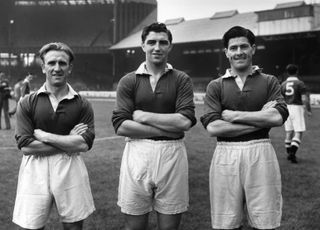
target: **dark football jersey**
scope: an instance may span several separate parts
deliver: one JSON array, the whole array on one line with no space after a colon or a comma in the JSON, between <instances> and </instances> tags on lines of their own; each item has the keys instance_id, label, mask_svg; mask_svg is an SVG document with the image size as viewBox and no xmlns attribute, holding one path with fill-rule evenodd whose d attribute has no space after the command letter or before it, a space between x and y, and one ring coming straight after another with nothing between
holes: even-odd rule
<instances>
[{"instance_id":1,"label":"dark football jersey","mask_svg":"<svg viewBox=\"0 0 320 230\"><path fill-rule=\"evenodd\" d=\"M281 92L283 95L287 104L302 105L303 105L302 99L302 95L305 94L306 94L306 87L304 83L302 81L295 77L289 77L286 81L282 83L281 88Z\"/></svg>"}]
</instances>

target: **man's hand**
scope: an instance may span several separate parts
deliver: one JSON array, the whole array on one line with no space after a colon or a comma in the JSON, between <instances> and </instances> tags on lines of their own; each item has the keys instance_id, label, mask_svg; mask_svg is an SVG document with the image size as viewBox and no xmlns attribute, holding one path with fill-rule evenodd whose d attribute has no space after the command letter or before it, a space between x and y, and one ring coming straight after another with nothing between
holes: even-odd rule
<instances>
[{"instance_id":1,"label":"man's hand","mask_svg":"<svg viewBox=\"0 0 320 230\"><path fill-rule=\"evenodd\" d=\"M47 137L49 133L46 132L40 129L35 129L33 134L36 139L41 142L45 143L49 142L47 140Z\"/></svg>"},{"instance_id":2,"label":"man's hand","mask_svg":"<svg viewBox=\"0 0 320 230\"><path fill-rule=\"evenodd\" d=\"M84 133L85 133L88 128L88 125L83 123L80 123L75 126L74 127L70 132L70 135L80 135Z\"/></svg>"},{"instance_id":3,"label":"man's hand","mask_svg":"<svg viewBox=\"0 0 320 230\"><path fill-rule=\"evenodd\" d=\"M133 120L140 123L144 123L144 116L146 112L145 112L141 110L136 110L134 111L132 117L133 115Z\"/></svg>"},{"instance_id":4,"label":"man's hand","mask_svg":"<svg viewBox=\"0 0 320 230\"><path fill-rule=\"evenodd\" d=\"M234 120L236 113L235 111L229 110L223 110L221 116L224 121L227 121L232 123Z\"/></svg>"},{"instance_id":5,"label":"man's hand","mask_svg":"<svg viewBox=\"0 0 320 230\"><path fill-rule=\"evenodd\" d=\"M262 111L272 108L274 108L276 106L277 102L278 101L270 101L266 103L261 110Z\"/></svg>"}]
</instances>

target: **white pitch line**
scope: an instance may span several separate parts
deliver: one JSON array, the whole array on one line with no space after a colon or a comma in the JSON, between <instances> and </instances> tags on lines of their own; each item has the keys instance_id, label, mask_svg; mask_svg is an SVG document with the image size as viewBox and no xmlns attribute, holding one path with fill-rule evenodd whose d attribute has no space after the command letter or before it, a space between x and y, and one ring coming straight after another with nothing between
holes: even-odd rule
<instances>
[{"instance_id":1,"label":"white pitch line","mask_svg":"<svg viewBox=\"0 0 320 230\"><path fill-rule=\"evenodd\" d=\"M8 146L10 147L0 147L0 150L18 150L18 148L16 147L10 146L12 147Z\"/></svg>"}]
</instances>

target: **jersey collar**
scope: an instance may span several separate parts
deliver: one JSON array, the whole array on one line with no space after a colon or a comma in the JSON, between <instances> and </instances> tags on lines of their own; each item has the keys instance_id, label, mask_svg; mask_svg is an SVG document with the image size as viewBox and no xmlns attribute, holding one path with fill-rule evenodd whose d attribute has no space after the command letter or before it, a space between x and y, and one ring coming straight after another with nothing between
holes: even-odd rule
<instances>
[{"instance_id":1,"label":"jersey collar","mask_svg":"<svg viewBox=\"0 0 320 230\"><path fill-rule=\"evenodd\" d=\"M71 99L77 96L79 96L79 94L72 88L70 84L67 83L68 89L68 94L63 98L66 99ZM46 94L50 94L52 93L48 91L46 87L46 83L44 83L39 89L37 92L37 94L41 94L42 93Z\"/></svg>"},{"instance_id":2,"label":"jersey collar","mask_svg":"<svg viewBox=\"0 0 320 230\"><path fill-rule=\"evenodd\" d=\"M144 63L141 63L137 70L136 69L135 74L144 75L151 75L148 71L146 66L146 62L142 62ZM171 64L167 63L166 66L165 70L164 74L165 73L173 69L173 66Z\"/></svg>"},{"instance_id":3,"label":"jersey collar","mask_svg":"<svg viewBox=\"0 0 320 230\"><path fill-rule=\"evenodd\" d=\"M234 75L231 70L232 69L227 69L225 73L222 77L223 78L229 78L231 77L236 78L237 76L238 75ZM260 74L262 70L262 69L258 67L260 66L255 65L253 67L252 65L252 70L250 75Z\"/></svg>"}]
</instances>

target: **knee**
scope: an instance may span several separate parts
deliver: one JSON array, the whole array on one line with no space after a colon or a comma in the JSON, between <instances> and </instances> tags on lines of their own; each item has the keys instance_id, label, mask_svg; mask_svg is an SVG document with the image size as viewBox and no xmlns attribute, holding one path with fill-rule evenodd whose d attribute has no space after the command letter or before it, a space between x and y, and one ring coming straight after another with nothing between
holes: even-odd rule
<instances>
[{"instance_id":1,"label":"knee","mask_svg":"<svg viewBox=\"0 0 320 230\"><path fill-rule=\"evenodd\" d=\"M148 223L144 222L130 221L131 222L126 221L124 228L124 230L146 230L147 228Z\"/></svg>"},{"instance_id":2,"label":"knee","mask_svg":"<svg viewBox=\"0 0 320 230\"><path fill-rule=\"evenodd\" d=\"M179 228L175 226L162 226L162 227L158 229L160 230L178 230Z\"/></svg>"},{"instance_id":3,"label":"knee","mask_svg":"<svg viewBox=\"0 0 320 230\"><path fill-rule=\"evenodd\" d=\"M158 225L159 229L160 230L178 230L179 228L179 224L175 223L170 223L172 224L168 223L162 223Z\"/></svg>"},{"instance_id":4,"label":"knee","mask_svg":"<svg viewBox=\"0 0 320 230\"><path fill-rule=\"evenodd\" d=\"M126 225L124 228L124 230L146 230L147 229L146 226L132 226Z\"/></svg>"},{"instance_id":5,"label":"knee","mask_svg":"<svg viewBox=\"0 0 320 230\"><path fill-rule=\"evenodd\" d=\"M83 221L78 221L80 222L68 223L63 223L63 229L66 230L82 230L83 225Z\"/></svg>"}]
</instances>

